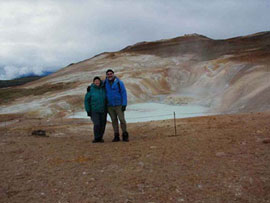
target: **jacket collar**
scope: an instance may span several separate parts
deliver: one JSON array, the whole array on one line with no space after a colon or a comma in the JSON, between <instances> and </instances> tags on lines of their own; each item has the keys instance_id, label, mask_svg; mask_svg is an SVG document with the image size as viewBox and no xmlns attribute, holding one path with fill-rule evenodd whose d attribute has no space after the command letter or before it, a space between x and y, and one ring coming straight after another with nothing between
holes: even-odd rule
<instances>
[{"instance_id":1,"label":"jacket collar","mask_svg":"<svg viewBox=\"0 0 270 203\"><path fill-rule=\"evenodd\" d=\"M117 83L119 81L118 77L115 76L113 83L113 85ZM110 80L109 82L108 78L106 78L106 85L107 83L110 84Z\"/></svg>"}]
</instances>

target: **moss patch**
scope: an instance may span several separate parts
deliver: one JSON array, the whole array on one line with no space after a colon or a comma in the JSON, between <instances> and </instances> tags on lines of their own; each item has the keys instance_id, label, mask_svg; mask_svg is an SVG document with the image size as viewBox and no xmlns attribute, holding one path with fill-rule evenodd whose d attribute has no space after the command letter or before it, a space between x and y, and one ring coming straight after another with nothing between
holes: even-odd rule
<instances>
[{"instance_id":1,"label":"moss patch","mask_svg":"<svg viewBox=\"0 0 270 203\"><path fill-rule=\"evenodd\" d=\"M32 95L36 96L38 95L42 95L48 92L52 92L64 90L70 88L74 86L74 83L59 83L55 84L52 84L44 85L33 88L8 88L0 89L0 104L4 104L15 100L15 99Z\"/></svg>"}]
</instances>

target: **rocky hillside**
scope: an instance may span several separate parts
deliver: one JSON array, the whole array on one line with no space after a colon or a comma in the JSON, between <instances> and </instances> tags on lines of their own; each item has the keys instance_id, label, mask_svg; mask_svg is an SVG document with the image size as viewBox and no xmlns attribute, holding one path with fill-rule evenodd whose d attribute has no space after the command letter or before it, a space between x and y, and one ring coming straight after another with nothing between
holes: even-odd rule
<instances>
[{"instance_id":1,"label":"rocky hillside","mask_svg":"<svg viewBox=\"0 0 270 203\"><path fill-rule=\"evenodd\" d=\"M96 75L105 77L105 71L109 68L114 69L117 76L121 78L125 83L128 91L129 103L153 101L176 104L195 104L210 107L212 112L232 113L270 110L270 32L263 32L251 35L223 40L214 40L201 35L194 34L170 39L151 42L142 42L125 48L117 52L103 53L81 62L66 67L55 73L36 81L24 85L18 88L11 88L4 94L5 101L2 96L0 113L9 113L26 112L31 115L56 116L67 116L74 112L83 110L83 99L87 86Z\"/></svg>"}]
</instances>

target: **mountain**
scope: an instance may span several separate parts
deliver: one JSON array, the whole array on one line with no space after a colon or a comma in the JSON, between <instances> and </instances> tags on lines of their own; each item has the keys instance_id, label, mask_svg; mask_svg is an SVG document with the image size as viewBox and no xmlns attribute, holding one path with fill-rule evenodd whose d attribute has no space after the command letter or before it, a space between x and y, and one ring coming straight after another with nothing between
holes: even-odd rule
<instances>
[{"instance_id":1,"label":"mountain","mask_svg":"<svg viewBox=\"0 0 270 203\"><path fill-rule=\"evenodd\" d=\"M27 83L33 81L37 80L45 76L47 76L53 73L54 72L50 72L46 71L47 72L43 72L41 75L37 75L32 73L24 75L21 75L21 77L9 80L0 80L0 88L3 88L15 86L19 86Z\"/></svg>"},{"instance_id":2,"label":"mountain","mask_svg":"<svg viewBox=\"0 0 270 203\"><path fill-rule=\"evenodd\" d=\"M40 79L43 76L25 76L27 77L23 77L10 80L0 80L0 88L4 88L9 87L22 85L32 81Z\"/></svg>"},{"instance_id":3,"label":"mountain","mask_svg":"<svg viewBox=\"0 0 270 203\"><path fill-rule=\"evenodd\" d=\"M66 116L78 111L83 111L83 100L86 89L96 75L105 78L105 72L108 68L112 68L117 76L124 81L128 92L129 104L150 101L157 101L162 103L179 104L194 104L209 107L212 113L225 113L256 112L270 110L270 32L262 32L255 34L220 40L216 40L197 34L185 35L180 37L150 42L141 42L127 47L117 52L105 52L86 60L68 66L48 76L16 88L10 88L11 96L1 103L3 107L0 113L9 113L24 112L31 115L36 114L44 116ZM20 100L15 96L20 91Z\"/></svg>"}]
</instances>

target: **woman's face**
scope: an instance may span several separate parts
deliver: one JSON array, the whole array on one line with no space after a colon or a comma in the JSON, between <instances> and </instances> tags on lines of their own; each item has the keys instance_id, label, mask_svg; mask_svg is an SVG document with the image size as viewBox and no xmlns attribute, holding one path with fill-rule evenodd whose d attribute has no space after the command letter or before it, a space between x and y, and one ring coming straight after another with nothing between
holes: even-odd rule
<instances>
[{"instance_id":1,"label":"woman's face","mask_svg":"<svg viewBox=\"0 0 270 203\"><path fill-rule=\"evenodd\" d=\"M95 81L94 79L94 83L96 86L100 86L100 81L101 80L97 79Z\"/></svg>"}]
</instances>

